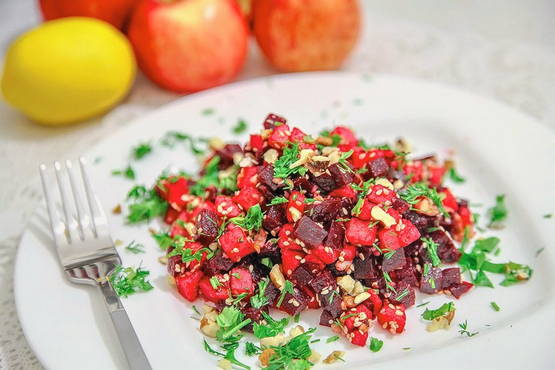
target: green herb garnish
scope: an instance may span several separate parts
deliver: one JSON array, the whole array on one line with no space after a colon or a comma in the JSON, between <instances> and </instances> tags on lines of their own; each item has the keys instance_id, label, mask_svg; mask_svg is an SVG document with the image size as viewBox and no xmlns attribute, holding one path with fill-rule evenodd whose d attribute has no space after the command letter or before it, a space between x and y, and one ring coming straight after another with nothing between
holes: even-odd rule
<instances>
[{"instance_id":1,"label":"green herb garnish","mask_svg":"<svg viewBox=\"0 0 555 370\"><path fill-rule=\"evenodd\" d=\"M283 197L279 196L281 197L274 197L268 205L277 205L285 203L287 203L290 201L287 198Z\"/></svg>"},{"instance_id":2,"label":"green herb garnish","mask_svg":"<svg viewBox=\"0 0 555 370\"><path fill-rule=\"evenodd\" d=\"M245 217L240 216L229 219L233 224L237 225L246 230L252 230L257 231L262 227L262 223L264 215L259 204L256 205L249 208Z\"/></svg>"},{"instance_id":3,"label":"green herb garnish","mask_svg":"<svg viewBox=\"0 0 555 370\"><path fill-rule=\"evenodd\" d=\"M134 241L131 242L124 248L134 254L138 254L145 253L144 246L143 244L137 243Z\"/></svg>"},{"instance_id":4,"label":"green herb garnish","mask_svg":"<svg viewBox=\"0 0 555 370\"><path fill-rule=\"evenodd\" d=\"M291 339L287 344L280 346L274 346L270 347L276 352L270 357L269 365L264 370L280 370L284 369L297 370L308 370L313 364L307 360L312 353L310 346L311 335L315 332L316 328L312 328L307 331Z\"/></svg>"},{"instance_id":5,"label":"green herb garnish","mask_svg":"<svg viewBox=\"0 0 555 370\"><path fill-rule=\"evenodd\" d=\"M466 180L455 171L457 170L453 167L452 166L449 170L448 174L450 179L454 182L457 183L464 183Z\"/></svg>"},{"instance_id":6,"label":"green herb garnish","mask_svg":"<svg viewBox=\"0 0 555 370\"><path fill-rule=\"evenodd\" d=\"M408 186L408 187L399 193L400 197L408 203L412 205L418 203L420 197L427 197L437 206L440 211L445 217L449 217L449 215L443 206L442 199L436 189L430 187L423 182L418 182Z\"/></svg>"},{"instance_id":7,"label":"green herb garnish","mask_svg":"<svg viewBox=\"0 0 555 370\"><path fill-rule=\"evenodd\" d=\"M502 222L507 218L508 212L505 203L505 195L497 195L495 201L495 205L487 211L490 219L488 227L500 227Z\"/></svg>"},{"instance_id":8,"label":"green herb garnish","mask_svg":"<svg viewBox=\"0 0 555 370\"><path fill-rule=\"evenodd\" d=\"M282 333L289 322L288 318L284 318L280 320L276 320L266 313L262 311L262 314L267 324L260 324L255 322L253 326L253 332L256 337L260 339L268 337L272 337Z\"/></svg>"},{"instance_id":9,"label":"green herb garnish","mask_svg":"<svg viewBox=\"0 0 555 370\"><path fill-rule=\"evenodd\" d=\"M429 238L421 238L422 243L423 242L433 266L436 267L440 265L441 261L438 255L437 251L438 245L433 239Z\"/></svg>"},{"instance_id":10,"label":"green herb garnish","mask_svg":"<svg viewBox=\"0 0 555 370\"><path fill-rule=\"evenodd\" d=\"M283 151L282 155L274 162L274 177L279 178L290 178L291 176L296 174L303 175L307 172L307 168L301 166L297 166L291 169L291 165L296 162L299 158L299 154L300 152L298 143L289 143L287 147Z\"/></svg>"},{"instance_id":11,"label":"green herb garnish","mask_svg":"<svg viewBox=\"0 0 555 370\"><path fill-rule=\"evenodd\" d=\"M241 119L239 119L236 125L232 128L232 132L235 134L241 134L245 132L247 130L248 126L247 122L245 120Z\"/></svg>"},{"instance_id":12,"label":"green herb garnish","mask_svg":"<svg viewBox=\"0 0 555 370\"><path fill-rule=\"evenodd\" d=\"M471 337L478 334L478 332L473 332L472 334L469 330L468 332L468 324L466 319L464 322L465 323L459 323L459 327L460 329L459 331L460 335L466 335L467 337Z\"/></svg>"},{"instance_id":13,"label":"green herb garnish","mask_svg":"<svg viewBox=\"0 0 555 370\"><path fill-rule=\"evenodd\" d=\"M279 308L281 305L286 294L288 293L292 295L294 292L294 286L292 282L288 280L286 280L282 290L281 291L278 301L276 305Z\"/></svg>"},{"instance_id":14,"label":"green herb garnish","mask_svg":"<svg viewBox=\"0 0 555 370\"><path fill-rule=\"evenodd\" d=\"M265 291L269 283L269 279L264 279L258 282L258 291L256 295L253 295L250 299L251 306L256 309L258 309L270 303L268 299L265 295Z\"/></svg>"},{"instance_id":15,"label":"green herb garnish","mask_svg":"<svg viewBox=\"0 0 555 370\"><path fill-rule=\"evenodd\" d=\"M326 343L331 343L336 341L339 340L339 336L334 336L330 337L326 339Z\"/></svg>"},{"instance_id":16,"label":"green herb garnish","mask_svg":"<svg viewBox=\"0 0 555 370\"><path fill-rule=\"evenodd\" d=\"M146 280L150 273L150 272L139 267L136 269L129 267L125 268L118 264L108 277L108 280L118 296L127 297L132 294L142 291L148 291L154 288L153 287L150 282Z\"/></svg>"},{"instance_id":17,"label":"green herb garnish","mask_svg":"<svg viewBox=\"0 0 555 370\"><path fill-rule=\"evenodd\" d=\"M245 354L248 356L254 356L260 354L262 351L262 349L251 342L248 342L248 340L245 344Z\"/></svg>"},{"instance_id":18,"label":"green herb garnish","mask_svg":"<svg viewBox=\"0 0 555 370\"><path fill-rule=\"evenodd\" d=\"M135 202L129 205L129 212L127 216L127 223L137 223L143 221L147 221L158 216L164 215L167 209L167 204L153 189L141 195L143 196L139 198L135 198Z\"/></svg>"},{"instance_id":19,"label":"green herb garnish","mask_svg":"<svg viewBox=\"0 0 555 370\"><path fill-rule=\"evenodd\" d=\"M136 146L132 148L132 153L133 157L135 160L139 160L146 156L148 154L152 152L152 146L150 142L144 142L146 143L141 143Z\"/></svg>"},{"instance_id":20,"label":"green herb garnish","mask_svg":"<svg viewBox=\"0 0 555 370\"><path fill-rule=\"evenodd\" d=\"M130 166L132 165L128 165L127 167L121 170L113 170L111 173L116 176L122 176L126 178L131 180L135 180L136 179L136 175L135 170Z\"/></svg>"},{"instance_id":21,"label":"green herb garnish","mask_svg":"<svg viewBox=\"0 0 555 370\"><path fill-rule=\"evenodd\" d=\"M379 338L371 337L369 348L372 352L379 352L383 346L383 341L378 339Z\"/></svg>"},{"instance_id":22,"label":"green herb garnish","mask_svg":"<svg viewBox=\"0 0 555 370\"><path fill-rule=\"evenodd\" d=\"M502 309L500 307L496 302L492 301L491 303L490 301L490 305L494 311L498 312Z\"/></svg>"},{"instance_id":23,"label":"green herb garnish","mask_svg":"<svg viewBox=\"0 0 555 370\"><path fill-rule=\"evenodd\" d=\"M427 308L426 309L422 314L422 318L426 320L430 320L430 321L438 317L444 316L445 315L450 312L455 310L455 306L453 302L449 302L444 304L437 309L431 310Z\"/></svg>"}]
</instances>

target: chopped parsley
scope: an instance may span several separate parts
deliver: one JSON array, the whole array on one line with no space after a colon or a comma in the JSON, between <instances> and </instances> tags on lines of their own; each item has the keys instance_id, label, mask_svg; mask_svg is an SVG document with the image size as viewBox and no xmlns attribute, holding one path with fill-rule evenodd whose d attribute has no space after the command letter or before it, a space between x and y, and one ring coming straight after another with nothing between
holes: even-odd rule
<instances>
[{"instance_id":1,"label":"chopped parsley","mask_svg":"<svg viewBox=\"0 0 555 370\"><path fill-rule=\"evenodd\" d=\"M130 189L130 190L127 195L127 199L140 199L145 196L148 192L147 188L143 185L137 185Z\"/></svg>"},{"instance_id":2,"label":"chopped parsley","mask_svg":"<svg viewBox=\"0 0 555 370\"><path fill-rule=\"evenodd\" d=\"M491 303L490 301L490 305L494 311L498 312L502 309L500 307L496 302L492 301Z\"/></svg>"},{"instance_id":3,"label":"chopped parsley","mask_svg":"<svg viewBox=\"0 0 555 370\"><path fill-rule=\"evenodd\" d=\"M139 160L141 159L147 155L152 152L152 146L150 142L143 142L145 143L141 143L136 146L132 148L132 155L135 160Z\"/></svg>"},{"instance_id":4,"label":"chopped parsley","mask_svg":"<svg viewBox=\"0 0 555 370\"><path fill-rule=\"evenodd\" d=\"M277 197L274 197L270 203L267 205L277 205L285 203L287 203L290 201L286 198L281 196Z\"/></svg>"},{"instance_id":5,"label":"chopped parsley","mask_svg":"<svg viewBox=\"0 0 555 370\"><path fill-rule=\"evenodd\" d=\"M446 315L446 314L455 310L455 306L453 302L449 302L444 304L438 308L436 309L431 310L427 308L426 309L421 315L424 320L430 320L430 321L436 318Z\"/></svg>"},{"instance_id":6,"label":"chopped parsley","mask_svg":"<svg viewBox=\"0 0 555 370\"><path fill-rule=\"evenodd\" d=\"M223 190L227 189L228 190L233 191L237 190L236 183L236 174L231 176L226 176L225 180L220 180L219 175L219 170L218 166L221 160L219 156L214 156L206 165L204 169L204 175L197 180L194 185L191 186L190 191L191 194L199 196L204 196L207 188L214 187Z\"/></svg>"},{"instance_id":7,"label":"chopped parsley","mask_svg":"<svg viewBox=\"0 0 555 370\"><path fill-rule=\"evenodd\" d=\"M441 261L438 255L437 251L438 245L433 239L429 238L421 238L422 242L423 242L433 266L436 267L440 265Z\"/></svg>"},{"instance_id":8,"label":"chopped parsley","mask_svg":"<svg viewBox=\"0 0 555 370\"><path fill-rule=\"evenodd\" d=\"M185 133L177 131L167 131L160 141L160 144L165 147L172 149L179 143L188 144L191 151L194 155L204 155L206 151L206 148L200 147L201 143L206 143L208 139L202 138L195 138Z\"/></svg>"},{"instance_id":9,"label":"chopped parsley","mask_svg":"<svg viewBox=\"0 0 555 370\"><path fill-rule=\"evenodd\" d=\"M246 230L251 230L258 231L262 227L262 223L264 215L261 208L259 204L256 205L249 208L245 217L240 216L229 219L233 224L237 225Z\"/></svg>"},{"instance_id":10,"label":"chopped parsley","mask_svg":"<svg viewBox=\"0 0 555 370\"><path fill-rule=\"evenodd\" d=\"M234 341L228 342L221 346L225 351L225 353L219 352L211 348L205 338L202 344L204 344L204 348L206 352L216 356L222 357L237 366L247 370L250 370L250 367L243 363L237 360L235 356L235 352L239 346L239 341Z\"/></svg>"},{"instance_id":11,"label":"chopped parsley","mask_svg":"<svg viewBox=\"0 0 555 370\"><path fill-rule=\"evenodd\" d=\"M449 170L448 174L450 179L454 182L457 183L463 183L466 181L463 177L459 175L454 167L451 167Z\"/></svg>"},{"instance_id":12,"label":"chopped parsley","mask_svg":"<svg viewBox=\"0 0 555 370\"><path fill-rule=\"evenodd\" d=\"M131 180L135 180L136 179L136 175L135 170L130 166L132 165L128 165L127 167L121 170L113 170L111 173L116 176L122 176L126 178Z\"/></svg>"},{"instance_id":13,"label":"chopped parsley","mask_svg":"<svg viewBox=\"0 0 555 370\"><path fill-rule=\"evenodd\" d=\"M137 243L134 241L131 242L124 248L134 254L138 254L145 253L144 246L143 244Z\"/></svg>"},{"instance_id":14,"label":"chopped parsley","mask_svg":"<svg viewBox=\"0 0 555 370\"><path fill-rule=\"evenodd\" d=\"M209 280L210 284L214 290L217 290L222 285L216 276L212 276Z\"/></svg>"},{"instance_id":15,"label":"chopped parsley","mask_svg":"<svg viewBox=\"0 0 555 370\"><path fill-rule=\"evenodd\" d=\"M287 147L285 147L282 154L274 163L274 177L279 178L289 178L295 174L303 175L307 172L307 168L300 166L295 167L291 169L291 165L296 162L299 158L299 154L300 152L298 143L289 143Z\"/></svg>"},{"instance_id":16,"label":"chopped parsley","mask_svg":"<svg viewBox=\"0 0 555 370\"><path fill-rule=\"evenodd\" d=\"M339 336L334 336L330 337L326 339L326 343L331 343L336 341L340 339Z\"/></svg>"},{"instance_id":17,"label":"chopped parsley","mask_svg":"<svg viewBox=\"0 0 555 370\"><path fill-rule=\"evenodd\" d=\"M422 307L427 305L431 302L429 301L425 302L424 302L416 306L416 308Z\"/></svg>"},{"instance_id":18,"label":"chopped parsley","mask_svg":"<svg viewBox=\"0 0 555 370\"><path fill-rule=\"evenodd\" d=\"M271 346L275 353L270 358L269 363L265 370L279 370L283 369L300 370L308 370L313 364L307 360L312 353L310 346L311 335L315 332L316 328L312 328L305 332L296 336L289 341L288 343L281 346Z\"/></svg>"},{"instance_id":19,"label":"chopped parsley","mask_svg":"<svg viewBox=\"0 0 555 370\"><path fill-rule=\"evenodd\" d=\"M276 307L280 307L284 299L286 294L288 293L292 295L294 292L294 286L292 282L288 280L286 280L282 290L281 291Z\"/></svg>"},{"instance_id":20,"label":"chopped parsley","mask_svg":"<svg viewBox=\"0 0 555 370\"><path fill-rule=\"evenodd\" d=\"M262 351L262 349L254 344L255 343L249 342L247 341L245 344L245 354L248 356L252 356L259 355Z\"/></svg>"},{"instance_id":21,"label":"chopped parsley","mask_svg":"<svg viewBox=\"0 0 555 370\"><path fill-rule=\"evenodd\" d=\"M544 213L543 218L547 219L551 219L553 217L553 213L547 213L549 214L545 214Z\"/></svg>"},{"instance_id":22,"label":"chopped parsley","mask_svg":"<svg viewBox=\"0 0 555 370\"><path fill-rule=\"evenodd\" d=\"M396 293L396 292L395 288L391 285L393 281L392 280L388 273L389 272L383 271L383 274L385 282L386 288L387 290L391 290L392 292Z\"/></svg>"},{"instance_id":23,"label":"chopped parsley","mask_svg":"<svg viewBox=\"0 0 555 370\"><path fill-rule=\"evenodd\" d=\"M476 335L479 333L477 332L470 332L468 329L468 324L466 319L464 322L465 323L459 323L459 326L460 330L459 331L460 335L466 335L467 337L471 337Z\"/></svg>"},{"instance_id":24,"label":"chopped parsley","mask_svg":"<svg viewBox=\"0 0 555 370\"><path fill-rule=\"evenodd\" d=\"M204 116L209 116L214 114L215 113L215 109L213 108L206 108L202 110L201 113Z\"/></svg>"},{"instance_id":25,"label":"chopped parsley","mask_svg":"<svg viewBox=\"0 0 555 370\"><path fill-rule=\"evenodd\" d=\"M505 204L505 195L497 195L495 201L495 205L488 210L489 220L489 227L497 228L502 226L502 222L507 219L508 211Z\"/></svg>"},{"instance_id":26,"label":"chopped parsley","mask_svg":"<svg viewBox=\"0 0 555 370\"><path fill-rule=\"evenodd\" d=\"M330 146L337 147L341 142L341 136L337 134L333 134L333 136L328 130L324 130L320 132L319 136L331 138L332 142Z\"/></svg>"},{"instance_id":27,"label":"chopped parsley","mask_svg":"<svg viewBox=\"0 0 555 370\"><path fill-rule=\"evenodd\" d=\"M231 306L226 306L217 317L216 321L220 328L217 333L217 337L219 341L224 342L228 340L233 341L239 337L234 335L239 332L243 327L251 323L251 319L245 319L244 314L240 310L235 307Z\"/></svg>"},{"instance_id":28,"label":"chopped parsley","mask_svg":"<svg viewBox=\"0 0 555 370\"><path fill-rule=\"evenodd\" d=\"M408 187L399 193L400 197L408 203L412 205L418 203L420 197L426 197L430 199L438 208L443 215L448 218L449 216L443 205L441 196L439 194L436 189L430 187L423 182L418 182L408 186Z\"/></svg>"},{"instance_id":29,"label":"chopped parsley","mask_svg":"<svg viewBox=\"0 0 555 370\"><path fill-rule=\"evenodd\" d=\"M346 152L341 153L338 163L341 167L347 171L351 172L353 171L350 165L347 160L349 158L350 158L354 151L352 150L350 150Z\"/></svg>"},{"instance_id":30,"label":"chopped parsley","mask_svg":"<svg viewBox=\"0 0 555 370\"><path fill-rule=\"evenodd\" d=\"M273 263L269 257L265 257L260 260L260 263L269 268L271 268L273 267Z\"/></svg>"},{"instance_id":31,"label":"chopped parsley","mask_svg":"<svg viewBox=\"0 0 555 370\"><path fill-rule=\"evenodd\" d=\"M205 253L207 254L207 259L209 259L213 256L213 252L208 248L204 247L197 250L193 252L192 248L185 248L186 244L193 241L184 237L176 234L172 242L173 249L169 252L167 256L170 257L180 255L183 263L187 263L194 260L199 261L202 259L202 254Z\"/></svg>"},{"instance_id":32,"label":"chopped parsley","mask_svg":"<svg viewBox=\"0 0 555 370\"><path fill-rule=\"evenodd\" d=\"M250 299L251 306L256 309L258 309L270 303L265 293L266 289L269 283L269 279L264 279L258 282L258 290L257 294L252 296Z\"/></svg>"},{"instance_id":33,"label":"chopped parsley","mask_svg":"<svg viewBox=\"0 0 555 370\"><path fill-rule=\"evenodd\" d=\"M160 232L151 231L151 235L154 239L161 249L165 251L171 245L173 241L174 240L170 237L169 232L160 231Z\"/></svg>"},{"instance_id":34,"label":"chopped parsley","mask_svg":"<svg viewBox=\"0 0 555 370\"><path fill-rule=\"evenodd\" d=\"M235 134L241 134L245 132L248 128L248 125L246 121L242 119L239 119L236 125L232 128L232 132Z\"/></svg>"},{"instance_id":35,"label":"chopped parsley","mask_svg":"<svg viewBox=\"0 0 555 370\"><path fill-rule=\"evenodd\" d=\"M266 313L267 312L262 311L262 314L267 324L260 324L255 322L253 326L253 332L255 336L260 339L268 337L273 337L284 332L285 327L289 324L289 318L284 318L280 320L276 320Z\"/></svg>"},{"instance_id":36,"label":"chopped parsley","mask_svg":"<svg viewBox=\"0 0 555 370\"><path fill-rule=\"evenodd\" d=\"M383 346L383 341L378 339L379 338L371 337L369 348L372 352L379 352Z\"/></svg>"},{"instance_id":37,"label":"chopped parsley","mask_svg":"<svg viewBox=\"0 0 555 370\"><path fill-rule=\"evenodd\" d=\"M147 221L158 216L164 215L167 209L167 204L153 189L141 195L141 198L135 198L133 203L129 205L129 212L127 216L127 223L137 223L143 221Z\"/></svg>"},{"instance_id":38,"label":"chopped parsley","mask_svg":"<svg viewBox=\"0 0 555 370\"><path fill-rule=\"evenodd\" d=\"M127 297L132 294L142 291L148 291L153 289L152 284L145 279L149 276L150 272L139 267L136 269L129 267L124 268L119 264L108 277L108 280L118 296Z\"/></svg>"}]
</instances>

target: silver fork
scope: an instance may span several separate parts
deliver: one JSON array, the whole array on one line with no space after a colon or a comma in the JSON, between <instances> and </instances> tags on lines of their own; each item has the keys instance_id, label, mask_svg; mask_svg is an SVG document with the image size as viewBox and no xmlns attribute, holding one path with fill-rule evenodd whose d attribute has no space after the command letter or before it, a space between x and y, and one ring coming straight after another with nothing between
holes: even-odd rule
<instances>
[{"instance_id":1,"label":"silver fork","mask_svg":"<svg viewBox=\"0 0 555 370\"><path fill-rule=\"evenodd\" d=\"M91 187L84 158L80 158L79 162L82 182L84 186L85 199L82 192L83 187L79 185L79 176L71 161L67 160L65 166L58 162L53 163L63 212L59 212L55 198L55 191L49 187L47 179L47 165L40 164L41 179L47 205L52 233L59 259L69 280L74 283L97 286L105 298L105 302L131 370L152 369L126 312L120 300L109 281L108 276L121 261L110 235L105 214L98 200Z\"/></svg>"}]
</instances>

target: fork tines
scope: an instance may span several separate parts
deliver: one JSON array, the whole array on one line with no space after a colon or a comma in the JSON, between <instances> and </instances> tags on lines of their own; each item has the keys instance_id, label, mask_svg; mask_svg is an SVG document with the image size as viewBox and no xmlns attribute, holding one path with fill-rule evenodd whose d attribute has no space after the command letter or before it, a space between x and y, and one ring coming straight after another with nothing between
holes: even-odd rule
<instances>
[{"instance_id":1,"label":"fork tines","mask_svg":"<svg viewBox=\"0 0 555 370\"><path fill-rule=\"evenodd\" d=\"M79 158L79 169L75 167L72 161L68 160L64 163L54 162L54 168L62 212L59 211L59 204L56 200L56 191L49 187L48 174L48 167L44 164L40 165L41 179L48 210L53 237L57 245L70 244L93 237L107 236L107 222L106 217L98 200L92 190L87 172L85 158ZM83 189L86 196L83 196Z\"/></svg>"}]
</instances>

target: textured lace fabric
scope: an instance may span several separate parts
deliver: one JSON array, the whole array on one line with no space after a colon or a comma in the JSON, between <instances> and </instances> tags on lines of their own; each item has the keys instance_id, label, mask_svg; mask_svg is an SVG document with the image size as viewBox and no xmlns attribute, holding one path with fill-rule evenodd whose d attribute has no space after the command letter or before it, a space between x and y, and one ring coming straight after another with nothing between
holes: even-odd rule
<instances>
[{"instance_id":1,"label":"textured lace fabric","mask_svg":"<svg viewBox=\"0 0 555 370\"><path fill-rule=\"evenodd\" d=\"M540 47L488 41L475 35L450 34L422 25L370 19L359 46L343 69L371 74L376 73L389 73L425 79L457 86L498 99L537 118L555 130L555 52ZM25 123L16 113L0 106L2 113L11 123L3 125L0 140L0 242L0 369L38 369L42 367L30 349L21 331L14 304L13 285L13 267L17 246L25 224L42 198L36 168L38 161L48 161L86 151L91 145L138 116L178 97L160 90L143 78L139 78L134 90L124 103L94 124L85 124L63 129L49 129ZM249 60L240 79L262 76L273 73L261 59L255 48L251 47ZM26 155L20 155L24 147Z\"/></svg>"}]
</instances>

